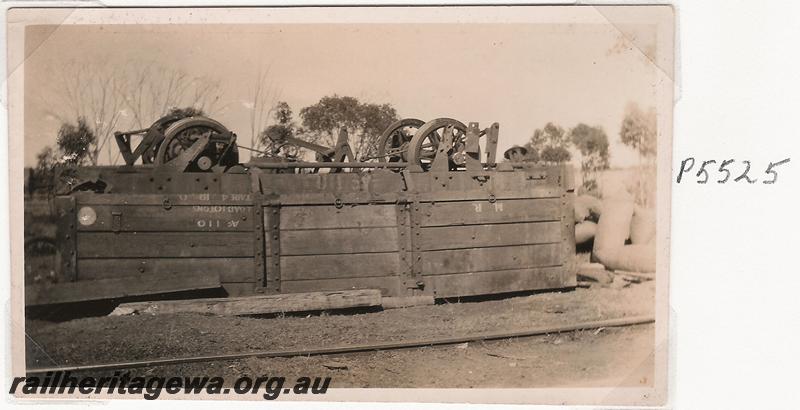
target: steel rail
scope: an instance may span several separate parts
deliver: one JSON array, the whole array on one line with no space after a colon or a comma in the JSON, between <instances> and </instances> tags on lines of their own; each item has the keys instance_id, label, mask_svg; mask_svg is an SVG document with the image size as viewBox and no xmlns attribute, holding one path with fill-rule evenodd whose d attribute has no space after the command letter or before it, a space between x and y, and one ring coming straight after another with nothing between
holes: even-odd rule
<instances>
[{"instance_id":1,"label":"steel rail","mask_svg":"<svg viewBox=\"0 0 800 410\"><path fill-rule=\"evenodd\" d=\"M467 336L425 339L330 347L292 350L262 351L228 354L145 360L89 365L82 365L26 369L28 374L38 374L50 372L57 372L102 371L204 362L235 360L254 357L259 358L269 358L323 355L401 349L457 344L469 342L538 336L549 334L610 327L619 327L646 324L655 322L655 318L651 316L637 316L630 317L584 322L566 325L538 327L520 331L480 333Z\"/></svg>"}]
</instances>

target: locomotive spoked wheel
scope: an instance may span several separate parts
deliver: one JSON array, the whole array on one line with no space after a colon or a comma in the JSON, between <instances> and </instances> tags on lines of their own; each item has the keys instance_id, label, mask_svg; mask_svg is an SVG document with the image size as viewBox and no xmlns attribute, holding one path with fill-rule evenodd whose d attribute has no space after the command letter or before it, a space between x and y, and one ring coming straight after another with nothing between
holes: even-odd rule
<instances>
[{"instance_id":1,"label":"locomotive spoked wheel","mask_svg":"<svg viewBox=\"0 0 800 410\"><path fill-rule=\"evenodd\" d=\"M410 142L407 151L409 166L419 166L425 171L429 170L436 156L440 144L443 140L444 136L449 134L451 138L450 145L447 149L450 171L464 166L466 159L466 133L467 127L459 121L451 118L440 118L427 122L419 128Z\"/></svg>"},{"instance_id":2,"label":"locomotive spoked wheel","mask_svg":"<svg viewBox=\"0 0 800 410\"><path fill-rule=\"evenodd\" d=\"M154 163L158 165L165 164L180 156L183 152L189 148L201 137L229 132L224 126L216 121L202 117L188 117L172 123L164 133L165 137L158 150ZM223 154L230 152L239 154L235 146L229 147L232 141L211 142L190 167L197 171L207 171L224 161Z\"/></svg>"},{"instance_id":3,"label":"locomotive spoked wheel","mask_svg":"<svg viewBox=\"0 0 800 410\"><path fill-rule=\"evenodd\" d=\"M165 116L159 119L150 126L147 133L154 132L164 135L166 129L172 124L181 119L181 117L174 115L169 116ZM142 162L145 164L150 164L154 163L156 157L160 146L163 141L161 141L152 148L142 154Z\"/></svg>"},{"instance_id":4,"label":"locomotive spoked wheel","mask_svg":"<svg viewBox=\"0 0 800 410\"><path fill-rule=\"evenodd\" d=\"M380 162L398 162L407 161L407 157L406 153L408 145L419 128L424 125L424 121L414 118L407 118L395 122L388 127L378 139L378 144L377 157Z\"/></svg>"}]
</instances>

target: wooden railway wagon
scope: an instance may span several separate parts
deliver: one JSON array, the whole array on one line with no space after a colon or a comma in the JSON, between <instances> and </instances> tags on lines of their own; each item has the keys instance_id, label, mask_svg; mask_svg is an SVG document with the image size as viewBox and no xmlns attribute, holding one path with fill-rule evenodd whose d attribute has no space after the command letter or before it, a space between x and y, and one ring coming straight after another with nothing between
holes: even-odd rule
<instances>
[{"instance_id":1,"label":"wooden railway wagon","mask_svg":"<svg viewBox=\"0 0 800 410\"><path fill-rule=\"evenodd\" d=\"M382 168L354 172L286 173L279 166L253 162L240 167L236 172L182 172L159 166L98 167L89 169L92 183L103 188L73 192L55 197L58 225L59 283L27 287L26 305L37 305L157 294L222 287L231 296L379 288L383 296L430 296L440 298L533 290L567 288L576 286L572 175L568 166L495 166L469 170L403 169L398 171Z\"/></svg>"}]
</instances>

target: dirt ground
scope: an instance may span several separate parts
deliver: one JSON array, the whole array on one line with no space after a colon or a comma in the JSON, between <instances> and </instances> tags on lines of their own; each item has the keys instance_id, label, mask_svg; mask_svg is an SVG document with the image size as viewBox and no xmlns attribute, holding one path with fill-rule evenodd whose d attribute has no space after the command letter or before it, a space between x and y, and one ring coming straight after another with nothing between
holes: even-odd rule
<instances>
[{"instance_id":1,"label":"dirt ground","mask_svg":"<svg viewBox=\"0 0 800 410\"><path fill-rule=\"evenodd\" d=\"M26 359L29 367L87 364L272 350L326 347L427 338L464 336L485 332L516 331L536 327L653 314L655 283L646 282L621 288L594 286L567 292L541 293L479 301L441 304L399 309L270 317L219 317L194 314L146 315L83 318L59 323L36 320L26 320ZM335 355L285 358L256 358L131 369L131 375L187 376L212 375L232 379L239 376L332 376L331 387L523 387L566 386L582 387L618 385L631 386L651 386L653 370L654 326L650 324L456 345Z\"/></svg>"}]
</instances>

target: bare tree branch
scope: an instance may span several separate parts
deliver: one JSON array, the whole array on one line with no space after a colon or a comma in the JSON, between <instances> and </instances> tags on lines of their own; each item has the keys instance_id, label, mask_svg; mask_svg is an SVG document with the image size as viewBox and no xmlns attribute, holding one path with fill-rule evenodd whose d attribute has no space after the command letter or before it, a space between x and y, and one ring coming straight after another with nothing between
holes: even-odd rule
<instances>
[{"instance_id":1,"label":"bare tree branch","mask_svg":"<svg viewBox=\"0 0 800 410\"><path fill-rule=\"evenodd\" d=\"M73 123L80 118L85 118L87 124L97 138L90 148L90 163L97 165L101 153L108 156L107 162L115 162L112 144L108 142L120 125L144 128L174 108L188 105L208 113L219 103L222 94L220 81L206 77L193 77L181 70L164 66L155 61L131 63L123 67L106 64L104 59L93 61L71 61L60 67L54 67L52 77L61 85L55 94L40 97L45 113L52 116L62 123Z\"/></svg>"},{"instance_id":2,"label":"bare tree branch","mask_svg":"<svg viewBox=\"0 0 800 410\"><path fill-rule=\"evenodd\" d=\"M248 102L252 105L250 107L250 146L259 149L260 142L258 136L266 127L273 112L276 102L279 97L279 93L276 86L272 83L268 83L271 66L269 66L265 69L259 69L255 80L252 95L252 99Z\"/></svg>"}]
</instances>

